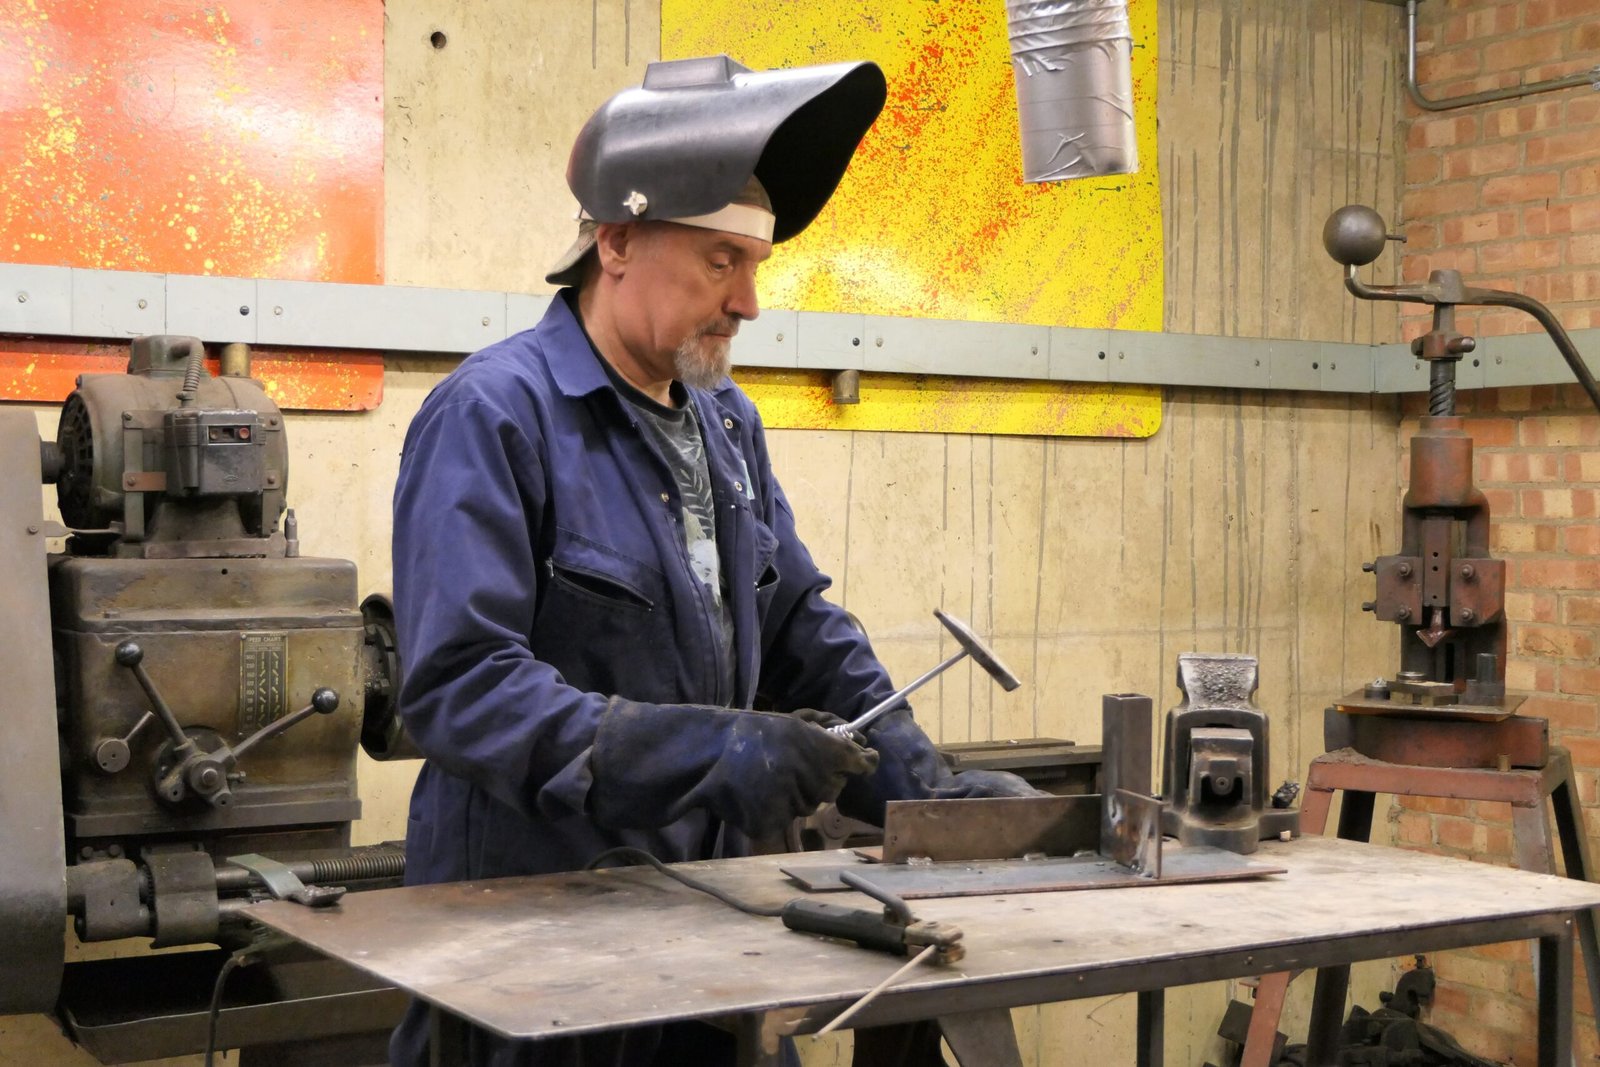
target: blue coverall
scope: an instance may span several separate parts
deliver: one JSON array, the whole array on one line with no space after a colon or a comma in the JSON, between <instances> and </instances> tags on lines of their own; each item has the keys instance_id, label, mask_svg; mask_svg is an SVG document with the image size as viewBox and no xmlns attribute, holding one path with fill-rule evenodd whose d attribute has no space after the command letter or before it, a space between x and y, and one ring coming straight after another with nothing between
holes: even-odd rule
<instances>
[{"instance_id":1,"label":"blue coverall","mask_svg":"<svg viewBox=\"0 0 1600 1067\"><path fill-rule=\"evenodd\" d=\"M777 711L816 707L850 719L892 691L890 678L844 612L821 597L829 584L798 537L792 511L771 471L761 421L752 403L730 380L714 391L688 390L699 416L716 504L716 534L734 626L733 671L720 662L717 609L689 562L678 520L682 507L672 472L638 427L633 410L614 387L563 292L537 326L470 356L429 395L407 433L394 502L394 587L404 679L399 711L426 758L413 792L407 835L408 885L579 869L610 846L635 845L668 862L739 853L741 837L698 807L660 829L626 830L601 825L591 813L592 748L613 696L648 705L696 704L749 709L758 696ZM871 737L882 758L871 778L852 780L839 802L849 813L877 822L887 800L990 792L982 778L952 774L907 711L883 718ZM662 1034L654 1029L607 1035L582 1047L571 1041L515 1046L487 1040L475 1047L474 1064L649 1063ZM638 763L667 788L707 758L665 732L637 751ZM396 1067L425 1062L426 1017L415 1005L390 1049Z\"/></svg>"}]
</instances>

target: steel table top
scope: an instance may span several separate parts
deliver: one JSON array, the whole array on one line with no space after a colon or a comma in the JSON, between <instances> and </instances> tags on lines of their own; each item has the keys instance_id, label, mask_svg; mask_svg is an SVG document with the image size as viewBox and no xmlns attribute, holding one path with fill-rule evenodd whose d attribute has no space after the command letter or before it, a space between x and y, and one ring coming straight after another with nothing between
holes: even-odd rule
<instances>
[{"instance_id":1,"label":"steel table top","mask_svg":"<svg viewBox=\"0 0 1600 1067\"><path fill-rule=\"evenodd\" d=\"M409 991L445 1011L505 1036L535 1038L694 1018L781 1012L785 1032L810 1033L901 965L903 959L787 930L776 919L750 917L643 867L384 890L349 895L327 910L278 901L250 909L263 923ZM856 1020L858 1026L1131 991L1524 938L1566 936L1575 912L1600 905L1600 885L1333 838L1264 843L1257 856L1286 872L1250 881L920 900L917 916L958 924L965 933L966 958L950 968L919 968L893 986ZM750 901L776 906L801 892L778 871L795 856L766 856L682 865L690 872ZM807 853L806 862L845 861L849 853ZM865 896L830 894L828 900L877 907Z\"/></svg>"}]
</instances>

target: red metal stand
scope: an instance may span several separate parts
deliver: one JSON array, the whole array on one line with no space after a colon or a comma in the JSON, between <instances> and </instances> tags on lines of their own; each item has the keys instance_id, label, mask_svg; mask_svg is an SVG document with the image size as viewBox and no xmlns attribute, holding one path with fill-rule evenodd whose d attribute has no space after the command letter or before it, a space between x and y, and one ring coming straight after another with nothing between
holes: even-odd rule
<instances>
[{"instance_id":1,"label":"red metal stand","mask_svg":"<svg viewBox=\"0 0 1600 1067\"><path fill-rule=\"evenodd\" d=\"M1336 836L1350 840L1369 841L1377 793L1499 802L1511 804L1514 864L1520 869L1592 881L1593 870L1570 755L1564 748L1552 746L1543 768L1498 770L1425 767L1382 762L1344 748L1318 757L1311 763L1302 808L1302 830L1307 835L1323 833L1335 790L1344 791ZM1333 1065L1348 986L1348 966L1318 970L1312 1010L1307 1064ZM1290 972L1262 976L1241 1067L1270 1067L1269 1059ZM1577 931L1593 1010L1600 1008L1600 942L1595 911L1580 913ZM1558 832L1553 840L1544 807L1548 799ZM1557 867L1555 847L1559 840L1563 870Z\"/></svg>"}]
</instances>

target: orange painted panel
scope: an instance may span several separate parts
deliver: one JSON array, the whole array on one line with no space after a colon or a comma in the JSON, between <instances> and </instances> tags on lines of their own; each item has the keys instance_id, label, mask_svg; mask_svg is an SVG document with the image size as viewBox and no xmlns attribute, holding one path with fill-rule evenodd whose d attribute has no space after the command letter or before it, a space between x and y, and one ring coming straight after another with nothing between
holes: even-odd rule
<instances>
[{"instance_id":1,"label":"orange painted panel","mask_svg":"<svg viewBox=\"0 0 1600 1067\"><path fill-rule=\"evenodd\" d=\"M256 347L252 348L252 376L262 382L269 395L282 409L359 411L375 409L382 400L383 360L380 354L342 351L335 356L304 349ZM86 344L75 341L0 341L0 397L54 403L65 401L79 374L125 373L128 361L126 344ZM218 370L216 359L207 361L214 375Z\"/></svg>"},{"instance_id":2,"label":"orange painted panel","mask_svg":"<svg viewBox=\"0 0 1600 1067\"><path fill-rule=\"evenodd\" d=\"M0 192L0 261L60 266L366 283L382 281L383 0L0 0L0 157L8 161ZM334 360L325 356L293 362L306 368ZM44 398L0 389L0 396L16 399ZM324 395L315 385L302 392L307 399Z\"/></svg>"}]
</instances>

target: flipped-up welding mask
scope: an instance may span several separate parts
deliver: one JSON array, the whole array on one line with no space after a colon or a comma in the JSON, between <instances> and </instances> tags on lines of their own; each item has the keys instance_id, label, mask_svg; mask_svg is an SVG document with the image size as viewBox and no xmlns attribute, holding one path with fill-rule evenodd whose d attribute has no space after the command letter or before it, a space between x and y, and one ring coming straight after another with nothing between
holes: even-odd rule
<instances>
[{"instance_id":1,"label":"flipped-up welding mask","mask_svg":"<svg viewBox=\"0 0 1600 1067\"><path fill-rule=\"evenodd\" d=\"M545 277L552 284L574 285L581 279L583 258L594 247L596 223L659 220L722 229L780 242L798 234L817 216L839 183L859 143L883 106L887 88L881 68L871 62L842 63L755 72L724 56L650 63L642 87L622 91L605 103L580 130L569 158L567 181L581 208L579 237Z\"/></svg>"}]
</instances>

